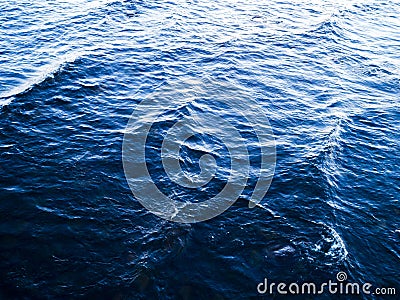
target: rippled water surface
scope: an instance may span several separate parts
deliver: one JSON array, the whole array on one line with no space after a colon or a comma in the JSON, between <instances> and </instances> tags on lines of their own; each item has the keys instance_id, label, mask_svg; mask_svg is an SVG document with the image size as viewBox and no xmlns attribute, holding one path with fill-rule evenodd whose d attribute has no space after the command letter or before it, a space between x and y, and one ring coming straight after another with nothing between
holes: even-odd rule
<instances>
[{"instance_id":1,"label":"rippled water surface","mask_svg":"<svg viewBox=\"0 0 400 300\"><path fill-rule=\"evenodd\" d=\"M54 1L0 1L0 277L0 295L5 299L72 299L246 299L258 296L256 287L265 277L276 282L325 282L344 270L351 282L370 282L374 286L395 287L400 294L400 178L400 3L396 1L254 1L157 1L92 1L88 0ZM189 225L170 222L156 217L141 206L130 190L124 175L121 152L124 130L133 111L141 100L181 80L197 80L201 78L234 85L264 108L275 135L277 161L274 178L267 194L259 206L249 210L246 193L222 215L208 221ZM176 91L176 102L182 100L180 108L167 113L165 120L156 126L150 136L147 155L154 180L183 201L201 192L213 196L222 186L229 170L226 150L221 143L194 127L195 135L182 150L183 164L195 174L199 171L195 159L201 151L215 155L220 172L214 184L201 191L170 188L157 162L154 147L165 129L184 115L189 116L198 109L224 115L225 108L200 99L187 103L185 90ZM244 120L230 115L231 120L246 127ZM249 146L249 155L257 158L257 153ZM331 294L319 296L329 300Z\"/></svg>"}]
</instances>

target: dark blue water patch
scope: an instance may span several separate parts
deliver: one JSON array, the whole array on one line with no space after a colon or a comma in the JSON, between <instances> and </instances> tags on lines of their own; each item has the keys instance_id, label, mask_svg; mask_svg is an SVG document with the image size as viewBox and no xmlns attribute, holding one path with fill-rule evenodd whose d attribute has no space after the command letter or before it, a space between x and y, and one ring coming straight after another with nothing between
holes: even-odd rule
<instances>
[{"instance_id":1,"label":"dark blue water patch","mask_svg":"<svg viewBox=\"0 0 400 300\"><path fill-rule=\"evenodd\" d=\"M0 179L0 295L6 299L119 299L245 299L258 297L256 287L265 277L276 282L326 281L335 279L337 272L345 270L351 282L370 282L375 286L395 287L399 290L399 166L398 53L398 25L396 20L400 6L392 1L338 4L328 1L313 4L311 9L300 4L271 2L266 5L252 2L224 3L141 1L83 1L72 4L39 2L0 4L3 10L0 48ZM210 77L217 81L228 81L254 97L268 112L277 143L277 168L271 187L260 206L250 210L246 200L256 182L260 156L255 137L248 123L225 106L204 101L214 111L218 109L238 128L249 145L252 175L243 196L224 214L202 224L184 225L161 221L142 207L129 190L122 167L121 152L124 129L133 110L139 102L179 76L190 78ZM198 172L197 159L202 153L183 147L181 153L187 160L181 166L194 173ZM212 150L223 169L229 169L228 158L222 146ZM194 146L200 143L219 145L219 140L200 134L189 141ZM148 160L154 171L160 169L159 152L148 151ZM154 130L149 139L158 145L162 137ZM307 18L287 13L287 6L294 12L307 11ZM222 184L209 187L208 194L215 194L221 188ZM158 129L162 132L173 124L161 123ZM194 195L192 191L183 191L183 198ZM155 172L161 180L167 175ZM322 295L320 299L331 299L330 295ZM320 12L322 19L311 18Z\"/></svg>"}]
</instances>

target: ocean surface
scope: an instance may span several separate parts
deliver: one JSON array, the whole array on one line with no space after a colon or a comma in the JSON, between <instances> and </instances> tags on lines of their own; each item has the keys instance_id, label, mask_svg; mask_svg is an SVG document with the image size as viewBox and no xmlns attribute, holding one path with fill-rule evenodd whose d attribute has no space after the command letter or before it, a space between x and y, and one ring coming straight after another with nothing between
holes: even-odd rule
<instances>
[{"instance_id":1,"label":"ocean surface","mask_svg":"<svg viewBox=\"0 0 400 300\"><path fill-rule=\"evenodd\" d=\"M286 298L279 295L259 295L256 286L266 278L274 282L325 282L335 280L337 272L346 272L348 282L371 283L373 287L397 287L397 295L384 299L399 299L400 283L400 2L387 0L267 1L244 0L198 1L150 1L74 0L68 1L0 0L0 299L219 299ZM125 177L122 159L122 145L126 126L133 111L142 100L183 79L189 82L203 78L219 83L230 83L256 101L264 110L273 130L276 148L276 169L271 185L261 204L249 210L246 194L239 198L227 211L210 220L193 224L176 223L159 218L144 208L133 195ZM198 174L198 151L214 155L221 172L216 183L200 191L175 188L171 191L181 201L188 201L195 195L215 195L226 180L227 152L220 140L204 135L200 127L192 129L196 135L181 152L188 171ZM184 90L178 90L174 99L183 103L176 113L169 111L164 123L160 122L150 135L146 155L153 179L169 189L156 152L165 128L199 108L223 116L226 109L201 101L186 102ZM340 299L325 292L316 296L299 295L298 299ZM353 298L382 299L376 295L360 295ZM250 146L249 155L256 158L260 154Z\"/></svg>"}]
</instances>

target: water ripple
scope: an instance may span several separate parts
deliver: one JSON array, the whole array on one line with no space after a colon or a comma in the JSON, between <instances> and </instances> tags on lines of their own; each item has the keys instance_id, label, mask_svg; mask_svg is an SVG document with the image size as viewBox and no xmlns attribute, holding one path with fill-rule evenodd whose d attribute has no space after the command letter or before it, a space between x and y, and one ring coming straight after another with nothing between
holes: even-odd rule
<instances>
[{"instance_id":1,"label":"water ripple","mask_svg":"<svg viewBox=\"0 0 400 300\"><path fill-rule=\"evenodd\" d=\"M0 111L0 248L1 268L0 298L45 298L170 299L251 298L257 296L255 285L264 278L290 282L334 279L337 271L346 271L351 282L370 282L375 285L399 287L399 171L400 129L399 120L400 68L399 3L390 0L314 1L182 1L136 1L114 0L36 1L0 1ZM245 191L231 208L217 218L197 225L173 224L156 218L142 207L132 195L124 177L121 156L122 140L128 119L139 102L168 84L206 77L218 82L228 82L252 97L267 111L276 142L278 159L275 176L265 199L252 210L247 209L249 196ZM157 148L156 138L181 117L201 110L223 114L250 136L247 122L209 99L189 104L184 98L192 91L183 90L176 94L181 104L176 110L167 111L154 130L153 140L149 140L149 161L159 168L152 154ZM225 181L229 168L223 147L196 127L192 128L197 135L182 148L182 165L196 174L197 153L210 149L222 165L218 180ZM186 192L164 185L165 190L178 199L188 197ZM258 158L255 143L249 138L248 148L252 159ZM212 194L218 192L218 185L204 188L199 192ZM259 172L252 164L249 188ZM161 185L167 181L163 173L155 173Z\"/></svg>"}]
</instances>

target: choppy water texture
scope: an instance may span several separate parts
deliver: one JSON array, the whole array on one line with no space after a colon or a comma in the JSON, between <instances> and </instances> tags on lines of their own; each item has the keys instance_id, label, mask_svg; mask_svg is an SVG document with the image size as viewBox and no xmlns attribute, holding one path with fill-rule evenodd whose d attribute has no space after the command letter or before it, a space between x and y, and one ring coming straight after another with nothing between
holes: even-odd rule
<instances>
[{"instance_id":1,"label":"choppy water texture","mask_svg":"<svg viewBox=\"0 0 400 300\"><path fill-rule=\"evenodd\" d=\"M399 158L400 142L400 3L395 1L192 1L35 1L2 1L0 5L0 231L0 295L7 299L84 298L109 299L243 299L257 296L256 285L266 277L273 282L332 281L338 271L345 271L352 282L369 282L375 286L400 287ZM226 212L214 219L193 225L172 223L158 218L143 208L133 196L124 177L121 152L124 129L133 110L143 98L180 79L190 80L204 77L233 84L252 97L266 110L275 135L277 159L276 172L269 191L260 206L250 210L245 194ZM189 116L200 108L224 115L224 109L203 101L185 102L185 91L176 91L183 104L178 111L167 112L165 122L155 126L148 142L148 164L160 186L182 201L200 193L215 195L226 179L227 160L224 146L197 128L194 136L182 150L182 163L194 173L199 171L195 158L203 151L214 154L220 170L213 186L187 194L184 189L171 188L155 157L163 131L182 115ZM242 119L228 118L245 127ZM250 155L258 156L249 146Z\"/></svg>"}]
</instances>

